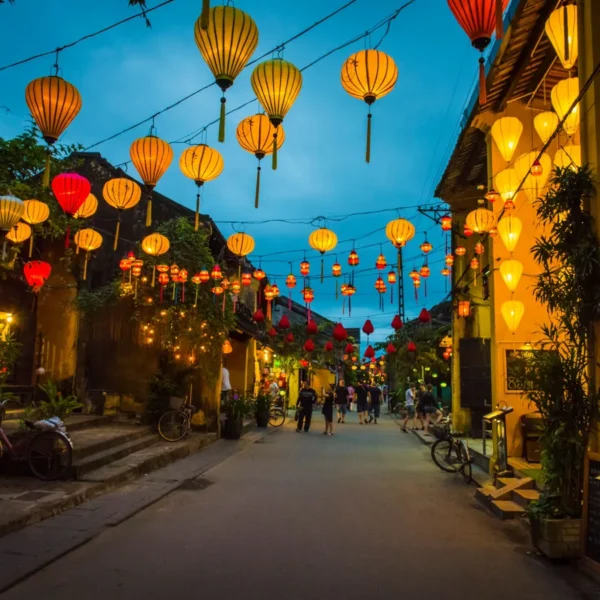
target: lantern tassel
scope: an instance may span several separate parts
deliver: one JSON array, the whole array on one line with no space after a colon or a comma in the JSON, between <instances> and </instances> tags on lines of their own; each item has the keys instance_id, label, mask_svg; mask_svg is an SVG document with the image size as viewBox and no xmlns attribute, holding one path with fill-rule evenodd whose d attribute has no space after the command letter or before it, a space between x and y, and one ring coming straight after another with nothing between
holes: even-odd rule
<instances>
[{"instance_id":1,"label":"lantern tassel","mask_svg":"<svg viewBox=\"0 0 600 600\"><path fill-rule=\"evenodd\" d=\"M155 266L153 266L152 279L151 283L151 287L155 287L155 276L156 270ZM136 284L137 286L137 283Z\"/></svg>"},{"instance_id":2,"label":"lantern tassel","mask_svg":"<svg viewBox=\"0 0 600 600\"><path fill-rule=\"evenodd\" d=\"M425 278L424 285L424 293L426 299L427 296L427 281Z\"/></svg>"},{"instance_id":3,"label":"lantern tassel","mask_svg":"<svg viewBox=\"0 0 600 600\"><path fill-rule=\"evenodd\" d=\"M121 224L120 219L120 215L119 213L119 218L117 222L115 235L113 247L113 251L117 251L119 237L120 231L120 226Z\"/></svg>"},{"instance_id":4,"label":"lantern tassel","mask_svg":"<svg viewBox=\"0 0 600 600\"><path fill-rule=\"evenodd\" d=\"M271 301L267 301L267 320L270 321L271 321L272 316L271 305Z\"/></svg>"},{"instance_id":5,"label":"lantern tassel","mask_svg":"<svg viewBox=\"0 0 600 600\"><path fill-rule=\"evenodd\" d=\"M185 303L185 283L182 283L181 301L183 303Z\"/></svg>"},{"instance_id":6,"label":"lantern tassel","mask_svg":"<svg viewBox=\"0 0 600 600\"><path fill-rule=\"evenodd\" d=\"M222 143L225 141L225 130L226 108L226 99L224 94L221 99L220 116L219 120L219 124L218 141Z\"/></svg>"},{"instance_id":7,"label":"lantern tassel","mask_svg":"<svg viewBox=\"0 0 600 600\"><path fill-rule=\"evenodd\" d=\"M272 163L272 168L273 170L277 170L278 165L277 148L277 130L273 135L273 142Z\"/></svg>"},{"instance_id":8,"label":"lantern tassel","mask_svg":"<svg viewBox=\"0 0 600 600\"><path fill-rule=\"evenodd\" d=\"M161 284L160 287L160 295L159 293L160 299L160 304L164 303L163 302L163 297L164 285Z\"/></svg>"},{"instance_id":9,"label":"lantern tassel","mask_svg":"<svg viewBox=\"0 0 600 600\"><path fill-rule=\"evenodd\" d=\"M30 238L29 251L29 258L33 257L32 256L33 248L33 240L34 238L33 233Z\"/></svg>"},{"instance_id":10,"label":"lantern tassel","mask_svg":"<svg viewBox=\"0 0 600 600\"><path fill-rule=\"evenodd\" d=\"M367 129L366 150L366 162L370 164L371 150L371 130L372 116L369 110L367 125Z\"/></svg>"},{"instance_id":11,"label":"lantern tassel","mask_svg":"<svg viewBox=\"0 0 600 600\"><path fill-rule=\"evenodd\" d=\"M566 3L563 6L564 26L563 24L564 34L564 56L566 61L569 60L570 53L569 50L569 30L568 11L568 7Z\"/></svg>"},{"instance_id":12,"label":"lantern tassel","mask_svg":"<svg viewBox=\"0 0 600 600\"><path fill-rule=\"evenodd\" d=\"M202 30L207 30L209 24L210 4L209 0L203 0L202 5L202 10L200 18L200 26Z\"/></svg>"},{"instance_id":13,"label":"lantern tassel","mask_svg":"<svg viewBox=\"0 0 600 600\"><path fill-rule=\"evenodd\" d=\"M48 188L50 185L51 160L51 149L47 147L46 153L46 157L45 168L43 176L42 184L44 188Z\"/></svg>"},{"instance_id":14,"label":"lantern tassel","mask_svg":"<svg viewBox=\"0 0 600 600\"><path fill-rule=\"evenodd\" d=\"M415 301L418 301L418 289L419 288L415 287Z\"/></svg>"},{"instance_id":15,"label":"lantern tassel","mask_svg":"<svg viewBox=\"0 0 600 600\"><path fill-rule=\"evenodd\" d=\"M255 208L258 209L259 205L260 186L261 174L261 170L260 161L259 164L257 168L256 187L255 194Z\"/></svg>"},{"instance_id":16,"label":"lantern tassel","mask_svg":"<svg viewBox=\"0 0 600 600\"><path fill-rule=\"evenodd\" d=\"M343 298L342 311L342 315L346 314L345 313L345 297Z\"/></svg>"},{"instance_id":17,"label":"lantern tassel","mask_svg":"<svg viewBox=\"0 0 600 600\"><path fill-rule=\"evenodd\" d=\"M3 261L6 260L6 250L7 242L6 237L3 242L2 253L2 259Z\"/></svg>"},{"instance_id":18,"label":"lantern tassel","mask_svg":"<svg viewBox=\"0 0 600 600\"><path fill-rule=\"evenodd\" d=\"M496 39L500 40L504 37L503 18L503 0L496 0Z\"/></svg>"},{"instance_id":19,"label":"lantern tassel","mask_svg":"<svg viewBox=\"0 0 600 600\"><path fill-rule=\"evenodd\" d=\"M145 222L146 227L150 227L152 223L152 200L150 196L147 203L146 224Z\"/></svg>"},{"instance_id":20,"label":"lantern tassel","mask_svg":"<svg viewBox=\"0 0 600 600\"><path fill-rule=\"evenodd\" d=\"M292 309L292 299L291 295L292 293L290 289L288 300L288 311L291 311Z\"/></svg>"},{"instance_id":21,"label":"lantern tassel","mask_svg":"<svg viewBox=\"0 0 600 600\"><path fill-rule=\"evenodd\" d=\"M338 300L339 296L339 286L337 278L336 279L336 288L335 297L336 301Z\"/></svg>"},{"instance_id":22,"label":"lantern tassel","mask_svg":"<svg viewBox=\"0 0 600 600\"><path fill-rule=\"evenodd\" d=\"M222 310L223 315L225 313L226 301L226 295L227 294L223 293Z\"/></svg>"},{"instance_id":23,"label":"lantern tassel","mask_svg":"<svg viewBox=\"0 0 600 600\"><path fill-rule=\"evenodd\" d=\"M198 186L198 188L196 198L196 205L195 216L194 231L198 232L199 226L199 221L200 199L200 186Z\"/></svg>"},{"instance_id":24,"label":"lantern tassel","mask_svg":"<svg viewBox=\"0 0 600 600\"><path fill-rule=\"evenodd\" d=\"M324 281L324 260L322 256L321 263L321 265L320 280L322 284Z\"/></svg>"},{"instance_id":25,"label":"lantern tassel","mask_svg":"<svg viewBox=\"0 0 600 600\"><path fill-rule=\"evenodd\" d=\"M84 262L83 280L86 280L87 276L87 272L88 260L89 253L87 251Z\"/></svg>"},{"instance_id":26,"label":"lantern tassel","mask_svg":"<svg viewBox=\"0 0 600 600\"><path fill-rule=\"evenodd\" d=\"M486 79L485 70L485 60L482 55L479 60L479 104L484 105L487 101Z\"/></svg>"},{"instance_id":27,"label":"lantern tassel","mask_svg":"<svg viewBox=\"0 0 600 600\"><path fill-rule=\"evenodd\" d=\"M196 284L196 289L195 298L194 307L197 307L198 298L199 288L201 286L197 285Z\"/></svg>"},{"instance_id":28,"label":"lantern tassel","mask_svg":"<svg viewBox=\"0 0 600 600\"><path fill-rule=\"evenodd\" d=\"M68 249L70 246L70 223L68 223L67 226L66 230L65 245L65 249Z\"/></svg>"},{"instance_id":29,"label":"lantern tassel","mask_svg":"<svg viewBox=\"0 0 600 600\"><path fill-rule=\"evenodd\" d=\"M349 315L350 318L351 316L351 295L348 299Z\"/></svg>"}]
</instances>

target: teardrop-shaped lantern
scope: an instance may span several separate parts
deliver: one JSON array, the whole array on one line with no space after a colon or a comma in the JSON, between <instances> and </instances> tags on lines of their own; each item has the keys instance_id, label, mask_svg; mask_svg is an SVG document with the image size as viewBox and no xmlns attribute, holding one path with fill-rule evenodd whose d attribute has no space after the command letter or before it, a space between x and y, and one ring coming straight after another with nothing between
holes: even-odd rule
<instances>
[{"instance_id":1,"label":"teardrop-shaped lantern","mask_svg":"<svg viewBox=\"0 0 600 600\"><path fill-rule=\"evenodd\" d=\"M500 273L509 291L515 292L521 278L523 271L523 264L519 261L510 259L503 262L500 266Z\"/></svg>"},{"instance_id":2,"label":"teardrop-shaped lantern","mask_svg":"<svg viewBox=\"0 0 600 600\"><path fill-rule=\"evenodd\" d=\"M524 182L521 188L526 194L530 202L533 202L543 194L552 170L552 160L548 154L544 153L538 158L539 152L533 151L521 155L515 162L515 168L519 182ZM535 176L531 170L535 168L538 174Z\"/></svg>"},{"instance_id":3,"label":"teardrop-shaped lantern","mask_svg":"<svg viewBox=\"0 0 600 600\"><path fill-rule=\"evenodd\" d=\"M398 79L398 69L393 59L382 51L371 49L365 49L354 54L345 61L341 71L341 82L344 89L350 96L364 101L369 107L367 126L366 163L370 163L371 145L371 106L378 99L383 97L392 91Z\"/></svg>"},{"instance_id":4,"label":"teardrop-shaped lantern","mask_svg":"<svg viewBox=\"0 0 600 600\"><path fill-rule=\"evenodd\" d=\"M400 248L406 245L406 243L414 237L415 233L415 226L407 220L402 218L398 218L389 222L386 227L386 235L388 238L396 248Z\"/></svg>"},{"instance_id":5,"label":"teardrop-shaped lantern","mask_svg":"<svg viewBox=\"0 0 600 600\"><path fill-rule=\"evenodd\" d=\"M23 221L31 225L37 225L46 221L49 217L50 212L48 205L43 202L33 199L24 201L24 211L22 217ZM29 252L29 257L32 257L33 245L33 229L30 237Z\"/></svg>"},{"instance_id":6,"label":"teardrop-shaped lantern","mask_svg":"<svg viewBox=\"0 0 600 600\"><path fill-rule=\"evenodd\" d=\"M224 142L225 136L225 91L232 86L236 78L244 68L257 47L259 36L257 27L253 19L245 12L233 6L217 6L210 8L208 27L202 27L205 23L204 14L196 21L194 31L196 44L203 58L214 75L216 83L222 91L221 106L219 125L219 142Z\"/></svg>"},{"instance_id":7,"label":"teardrop-shaped lantern","mask_svg":"<svg viewBox=\"0 0 600 600\"><path fill-rule=\"evenodd\" d=\"M466 218L466 225L474 232L479 234L486 233L492 228L496 226L497 220L494 212L483 207L484 201L479 199L479 207L468 214Z\"/></svg>"},{"instance_id":8,"label":"teardrop-shaped lantern","mask_svg":"<svg viewBox=\"0 0 600 600\"><path fill-rule=\"evenodd\" d=\"M567 70L571 69L577 64L578 50L578 39L577 6L574 4L565 4L551 13L545 24L545 31L553 46L563 67Z\"/></svg>"},{"instance_id":9,"label":"teardrop-shaped lantern","mask_svg":"<svg viewBox=\"0 0 600 600\"><path fill-rule=\"evenodd\" d=\"M554 159L554 167L569 168L575 170L576 167L581 167L582 163L581 150L581 146L571 144L560 148L556 153Z\"/></svg>"},{"instance_id":10,"label":"teardrop-shaped lantern","mask_svg":"<svg viewBox=\"0 0 600 600\"><path fill-rule=\"evenodd\" d=\"M134 166L142 179L148 191L148 198L146 220L146 226L149 227L152 221L152 191L171 164L173 157L173 151L170 145L165 141L152 134L155 128L152 128L149 135L138 139L131 144L130 151L130 156Z\"/></svg>"},{"instance_id":11,"label":"teardrop-shaped lantern","mask_svg":"<svg viewBox=\"0 0 600 600\"><path fill-rule=\"evenodd\" d=\"M96 197L93 193L90 193L84 202L74 215L74 218L82 219L86 219L91 217L97 212L98 206L98 201Z\"/></svg>"},{"instance_id":12,"label":"teardrop-shaped lantern","mask_svg":"<svg viewBox=\"0 0 600 600\"><path fill-rule=\"evenodd\" d=\"M285 134L282 124L277 130L270 121L269 117L264 114L256 114L242 120L238 125L236 135L238 142L242 148L251 153L258 159L255 198L255 208L258 208L260 191L261 169L261 160L266 156L273 152L273 140L276 133L277 147L281 148L285 140Z\"/></svg>"},{"instance_id":13,"label":"teardrop-shaped lantern","mask_svg":"<svg viewBox=\"0 0 600 600\"><path fill-rule=\"evenodd\" d=\"M500 194L505 203L508 200L512 200L518 187L520 182L516 170L512 166L497 173L494 179L494 184L496 189Z\"/></svg>"},{"instance_id":14,"label":"teardrop-shaped lantern","mask_svg":"<svg viewBox=\"0 0 600 600\"><path fill-rule=\"evenodd\" d=\"M82 279L85 280L87 277L87 268L89 257L89 253L101 247L103 239L102 235L95 230L90 228L80 229L75 235L73 240L79 249L85 251L84 267Z\"/></svg>"},{"instance_id":15,"label":"teardrop-shaped lantern","mask_svg":"<svg viewBox=\"0 0 600 600\"><path fill-rule=\"evenodd\" d=\"M139 203L141 196L141 188L135 181L125 178L114 178L107 181L103 187L103 196L106 202L118 211L118 219L116 227L113 250L117 249L120 230L121 212L132 208Z\"/></svg>"},{"instance_id":16,"label":"teardrop-shaped lantern","mask_svg":"<svg viewBox=\"0 0 600 600\"><path fill-rule=\"evenodd\" d=\"M505 215L498 223L497 228L500 236L507 250L512 253L514 250L519 240L522 229L522 223L519 218L511 215Z\"/></svg>"},{"instance_id":17,"label":"teardrop-shaped lantern","mask_svg":"<svg viewBox=\"0 0 600 600\"><path fill-rule=\"evenodd\" d=\"M558 126L559 120L558 116L552 111L543 111L534 117L534 127L540 138L543 144L545 144L555 132Z\"/></svg>"},{"instance_id":18,"label":"teardrop-shaped lantern","mask_svg":"<svg viewBox=\"0 0 600 600\"><path fill-rule=\"evenodd\" d=\"M275 129L273 136L273 161L272 165L273 169L277 169L278 129L287 113L295 101L302 87L302 75L299 69L291 63L280 58L275 58L261 63L256 66L251 77L252 87L257 98L264 109Z\"/></svg>"},{"instance_id":19,"label":"teardrop-shaped lantern","mask_svg":"<svg viewBox=\"0 0 600 600\"><path fill-rule=\"evenodd\" d=\"M501 307L501 313L509 330L514 333L517 329L520 323L524 313L524 304L519 301L511 300L503 303Z\"/></svg>"},{"instance_id":20,"label":"teardrop-shaped lantern","mask_svg":"<svg viewBox=\"0 0 600 600\"><path fill-rule=\"evenodd\" d=\"M521 122L517 117L506 117L498 118L493 124L491 130L491 134L502 156L506 162L510 162L516 149L523 130L523 126Z\"/></svg>"},{"instance_id":21,"label":"teardrop-shaped lantern","mask_svg":"<svg viewBox=\"0 0 600 600\"><path fill-rule=\"evenodd\" d=\"M579 103L577 103L571 111L571 107L579 95L579 77L573 77L562 80L554 86L551 92L551 99L552 105L561 122L566 115L567 117L563 125L564 131L570 136L574 136L579 127L580 121Z\"/></svg>"},{"instance_id":22,"label":"teardrop-shaped lantern","mask_svg":"<svg viewBox=\"0 0 600 600\"><path fill-rule=\"evenodd\" d=\"M215 179L222 173L224 167L224 163L221 153L205 144L201 144L186 149L182 154L179 162L181 170L185 176L191 179L196 183L197 187L195 218L195 231L198 231L199 225L200 195L200 187L206 182Z\"/></svg>"}]
</instances>

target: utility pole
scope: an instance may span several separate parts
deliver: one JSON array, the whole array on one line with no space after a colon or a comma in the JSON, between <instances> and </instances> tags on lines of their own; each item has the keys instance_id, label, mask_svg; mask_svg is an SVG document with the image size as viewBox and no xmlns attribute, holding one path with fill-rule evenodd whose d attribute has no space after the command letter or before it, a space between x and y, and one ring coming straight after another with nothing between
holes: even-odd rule
<instances>
[{"instance_id":1,"label":"utility pole","mask_svg":"<svg viewBox=\"0 0 600 600\"><path fill-rule=\"evenodd\" d=\"M398 313L403 323L405 322L405 304L404 289L403 268L402 251L402 247L398 247L397 261L398 277Z\"/></svg>"}]
</instances>

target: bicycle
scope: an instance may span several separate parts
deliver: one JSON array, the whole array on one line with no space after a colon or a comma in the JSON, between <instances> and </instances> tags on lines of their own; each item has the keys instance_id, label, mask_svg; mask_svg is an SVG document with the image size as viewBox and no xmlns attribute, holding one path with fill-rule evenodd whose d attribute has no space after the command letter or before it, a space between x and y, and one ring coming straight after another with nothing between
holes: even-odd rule
<instances>
[{"instance_id":1,"label":"bicycle","mask_svg":"<svg viewBox=\"0 0 600 600\"><path fill-rule=\"evenodd\" d=\"M186 399L179 409L170 410L164 413L160 418L158 424L158 430L159 434L165 441L174 442L181 440L191 431L191 422L193 415L199 410L190 402Z\"/></svg>"},{"instance_id":2,"label":"bicycle","mask_svg":"<svg viewBox=\"0 0 600 600\"><path fill-rule=\"evenodd\" d=\"M0 403L0 459L4 459L5 451L9 451L5 459L14 462L27 462L30 470L39 480L50 481L57 480L67 473L72 464L73 444L65 432L54 430L41 430L31 421L24 421L27 430L20 439L13 444L8 438L1 425L4 417L6 401Z\"/></svg>"},{"instance_id":3,"label":"bicycle","mask_svg":"<svg viewBox=\"0 0 600 600\"><path fill-rule=\"evenodd\" d=\"M271 406L269 413L269 425L276 428L281 426L285 423L286 417L286 413L282 407Z\"/></svg>"},{"instance_id":4,"label":"bicycle","mask_svg":"<svg viewBox=\"0 0 600 600\"><path fill-rule=\"evenodd\" d=\"M468 485L472 480L472 464L473 460L470 454L468 446L463 440L459 439L463 434L451 433L451 420L446 418L446 422L440 423L444 425L444 431L441 438L437 440L432 446L431 451L432 458L435 464L442 470L446 472L453 473L460 472Z\"/></svg>"}]
</instances>

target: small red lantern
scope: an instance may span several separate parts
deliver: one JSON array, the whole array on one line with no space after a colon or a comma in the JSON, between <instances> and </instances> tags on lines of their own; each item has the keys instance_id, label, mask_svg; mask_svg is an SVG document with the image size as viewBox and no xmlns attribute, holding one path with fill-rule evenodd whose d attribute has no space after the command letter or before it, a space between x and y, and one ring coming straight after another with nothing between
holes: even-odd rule
<instances>
[{"instance_id":1,"label":"small red lantern","mask_svg":"<svg viewBox=\"0 0 600 600\"><path fill-rule=\"evenodd\" d=\"M452 228L452 217L449 215L443 215L440 220L441 224L441 229L444 231L450 231Z\"/></svg>"},{"instance_id":2,"label":"small red lantern","mask_svg":"<svg viewBox=\"0 0 600 600\"><path fill-rule=\"evenodd\" d=\"M304 345L304 350L307 352L313 352L315 349L315 345L313 340L309 338L310 339L307 339Z\"/></svg>"},{"instance_id":3,"label":"small red lantern","mask_svg":"<svg viewBox=\"0 0 600 600\"><path fill-rule=\"evenodd\" d=\"M487 201L491 203L493 203L501 198L501 195L492 188L484 195L484 196Z\"/></svg>"},{"instance_id":4,"label":"small red lantern","mask_svg":"<svg viewBox=\"0 0 600 600\"><path fill-rule=\"evenodd\" d=\"M295 276L291 273L286 277L286 286L290 289L291 289L295 288L297 284L297 280Z\"/></svg>"},{"instance_id":5,"label":"small red lantern","mask_svg":"<svg viewBox=\"0 0 600 600\"><path fill-rule=\"evenodd\" d=\"M224 290L227 290L230 286L231 285L229 280L225 277L221 282L220 285Z\"/></svg>"},{"instance_id":6,"label":"small red lantern","mask_svg":"<svg viewBox=\"0 0 600 600\"><path fill-rule=\"evenodd\" d=\"M223 279L223 275L221 270L218 264L216 264L213 268L210 274L210 277L215 281L217 281Z\"/></svg>"},{"instance_id":7,"label":"small red lantern","mask_svg":"<svg viewBox=\"0 0 600 600\"><path fill-rule=\"evenodd\" d=\"M463 246L457 246L455 249L455 254L458 256L462 256L466 254L466 248Z\"/></svg>"},{"instance_id":8,"label":"small red lantern","mask_svg":"<svg viewBox=\"0 0 600 600\"><path fill-rule=\"evenodd\" d=\"M364 356L366 358L371 359L375 357L375 352L372 346L370 345L369 344L365 351Z\"/></svg>"},{"instance_id":9,"label":"small red lantern","mask_svg":"<svg viewBox=\"0 0 600 600\"><path fill-rule=\"evenodd\" d=\"M307 324L306 329L307 334L312 335L314 335L318 333L318 327L315 321L313 320L309 320Z\"/></svg>"},{"instance_id":10,"label":"small red lantern","mask_svg":"<svg viewBox=\"0 0 600 600\"><path fill-rule=\"evenodd\" d=\"M331 341L327 341L324 347L324 351L326 352L330 352L333 351L334 347L332 342Z\"/></svg>"},{"instance_id":11,"label":"small red lantern","mask_svg":"<svg viewBox=\"0 0 600 600\"><path fill-rule=\"evenodd\" d=\"M378 270L382 270L386 268L387 264L386 257L382 254L380 254L377 259L376 261L376 265L375 265Z\"/></svg>"},{"instance_id":12,"label":"small red lantern","mask_svg":"<svg viewBox=\"0 0 600 600\"><path fill-rule=\"evenodd\" d=\"M473 232L471 228L465 224L463 232L465 237L471 237L473 234Z\"/></svg>"},{"instance_id":13,"label":"small red lantern","mask_svg":"<svg viewBox=\"0 0 600 600\"><path fill-rule=\"evenodd\" d=\"M273 327L271 327L267 333L270 337L275 338L277 335L277 330Z\"/></svg>"},{"instance_id":14,"label":"small red lantern","mask_svg":"<svg viewBox=\"0 0 600 600\"><path fill-rule=\"evenodd\" d=\"M430 269L427 264L424 264L421 268L419 272L420 277L427 279L430 275Z\"/></svg>"},{"instance_id":15,"label":"small red lantern","mask_svg":"<svg viewBox=\"0 0 600 600\"><path fill-rule=\"evenodd\" d=\"M28 284L34 293L38 293L49 277L51 273L51 266L49 263L42 261L30 261L24 264L24 275Z\"/></svg>"},{"instance_id":16,"label":"small red lantern","mask_svg":"<svg viewBox=\"0 0 600 600\"><path fill-rule=\"evenodd\" d=\"M169 270L171 277L172 281L177 281L177 278L179 274L180 270L177 264L172 264Z\"/></svg>"},{"instance_id":17,"label":"small red lantern","mask_svg":"<svg viewBox=\"0 0 600 600\"><path fill-rule=\"evenodd\" d=\"M432 319L431 320L431 315L427 309L423 308L420 313L418 318L419 322L423 324L430 323Z\"/></svg>"},{"instance_id":18,"label":"small red lantern","mask_svg":"<svg viewBox=\"0 0 600 600\"><path fill-rule=\"evenodd\" d=\"M388 283L392 285L397 283L397 277L395 271L391 270L388 274Z\"/></svg>"},{"instance_id":19,"label":"small red lantern","mask_svg":"<svg viewBox=\"0 0 600 600\"><path fill-rule=\"evenodd\" d=\"M333 277L337 277L341 276L342 270L341 265L337 262L332 265L332 273Z\"/></svg>"},{"instance_id":20,"label":"small red lantern","mask_svg":"<svg viewBox=\"0 0 600 600\"><path fill-rule=\"evenodd\" d=\"M252 277L251 273L243 272L241 278L241 282L243 286L250 286L252 283Z\"/></svg>"},{"instance_id":21,"label":"small red lantern","mask_svg":"<svg viewBox=\"0 0 600 600\"><path fill-rule=\"evenodd\" d=\"M333 330L332 335L334 339L335 340L339 342L346 340L348 336L347 332L341 323L336 323Z\"/></svg>"},{"instance_id":22,"label":"small red lantern","mask_svg":"<svg viewBox=\"0 0 600 600\"><path fill-rule=\"evenodd\" d=\"M355 349L353 344L350 342L348 342L346 346L344 351L346 354L350 354L354 353Z\"/></svg>"},{"instance_id":23,"label":"small red lantern","mask_svg":"<svg viewBox=\"0 0 600 600\"><path fill-rule=\"evenodd\" d=\"M302 291L302 295L304 300L306 304L310 304L314 299L314 293L313 289L309 287L305 287Z\"/></svg>"},{"instance_id":24,"label":"small red lantern","mask_svg":"<svg viewBox=\"0 0 600 600\"><path fill-rule=\"evenodd\" d=\"M212 293L216 296L223 294L225 290L224 289L223 287L219 285L216 285L212 288L211 289Z\"/></svg>"},{"instance_id":25,"label":"small red lantern","mask_svg":"<svg viewBox=\"0 0 600 600\"><path fill-rule=\"evenodd\" d=\"M202 283L205 283L209 281L210 277L208 270L204 269L202 269L199 273L198 275Z\"/></svg>"},{"instance_id":26,"label":"small red lantern","mask_svg":"<svg viewBox=\"0 0 600 600\"><path fill-rule=\"evenodd\" d=\"M543 168L539 160L536 159L533 163L531 169L531 175L535 177L537 177L541 176L543 172Z\"/></svg>"},{"instance_id":27,"label":"small red lantern","mask_svg":"<svg viewBox=\"0 0 600 600\"><path fill-rule=\"evenodd\" d=\"M125 258L120 260L119 267L123 272L129 271L131 268L131 262L129 259Z\"/></svg>"},{"instance_id":28,"label":"small red lantern","mask_svg":"<svg viewBox=\"0 0 600 600\"><path fill-rule=\"evenodd\" d=\"M475 253L479 255L481 255L485 252L485 248L484 245L480 242L478 242L475 246Z\"/></svg>"},{"instance_id":29,"label":"small red lantern","mask_svg":"<svg viewBox=\"0 0 600 600\"><path fill-rule=\"evenodd\" d=\"M432 251L433 247L431 243L426 239L420 246L421 251L426 255L430 252Z\"/></svg>"},{"instance_id":30,"label":"small red lantern","mask_svg":"<svg viewBox=\"0 0 600 600\"><path fill-rule=\"evenodd\" d=\"M290 324L289 317L288 319L287 315L283 315L280 320L278 326L280 329L284 330L289 329L291 325Z\"/></svg>"},{"instance_id":31,"label":"small red lantern","mask_svg":"<svg viewBox=\"0 0 600 600\"><path fill-rule=\"evenodd\" d=\"M301 275L305 277L309 275L310 271L310 264L308 261L304 260L300 263L300 271Z\"/></svg>"},{"instance_id":32,"label":"small red lantern","mask_svg":"<svg viewBox=\"0 0 600 600\"><path fill-rule=\"evenodd\" d=\"M285 337L285 341L288 343L293 343L295 338L294 337L293 333L289 332Z\"/></svg>"},{"instance_id":33,"label":"small red lantern","mask_svg":"<svg viewBox=\"0 0 600 600\"><path fill-rule=\"evenodd\" d=\"M253 320L258 323L260 323L264 322L265 318L263 311L259 308L254 312L253 316Z\"/></svg>"},{"instance_id":34,"label":"small red lantern","mask_svg":"<svg viewBox=\"0 0 600 600\"><path fill-rule=\"evenodd\" d=\"M234 295L238 295L240 293L241 289L241 285L239 281L236 280L232 282L231 287L232 292Z\"/></svg>"},{"instance_id":35,"label":"small red lantern","mask_svg":"<svg viewBox=\"0 0 600 600\"><path fill-rule=\"evenodd\" d=\"M169 282L169 275L165 273L160 273L157 278L158 282L161 286L166 286ZM162 290L161 288L161 292L162 294Z\"/></svg>"},{"instance_id":36,"label":"small red lantern","mask_svg":"<svg viewBox=\"0 0 600 600\"><path fill-rule=\"evenodd\" d=\"M450 276L451 272L451 271L448 267L444 267L440 272L444 277L446 277Z\"/></svg>"},{"instance_id":37,"label":"small red lantern","mask_svg":"<svg viewBox=\"0 0 600 600\"><path fill-rule=\"evenodd\" d=\"M359 257L356 251L356 250L353 249L350 253L348 259L348 265L354 267L359 265Z\"/></svg>"},{"instance_id":38,"label":"small red lantern","mask_svg":"<svg viewBox=\"0 0 600 600\"><path fill-rule=\"evenodd\" d=\"M266 276L266 273L260 268L259 268L255 270L253 274L254 278L258 280L259 281L263 280Z\"/></svg>"},{"instance_id":39,"label":"small red lantern","mask_svg":"<svg viewBox=\"0 0 600 600\"><path fill-rule=\"evenodd\" d=\"M474 270L477 270L479 267L479 261L477 258L473 258L470 262L470 268Z\"/></svg>"},{"instance_id":40,"label":"small red lantern","mask_svg":"<svg viewBox=\"0 0 600 600\"><path fill-rule=\"evenodd\" d=\"M414 269L409 272L409 277L414 281L415 279L419 279L420 277L419 273L413 268Z\"/></svg>"},{"instance_id":41,"label":"small red lantern","mask_svg":"<svg viewBox=\"0 0 600 600\"><path fill-rule=\"evenodd\" d=\"M397 331L401 329L403 327L403 323L399 315L395 315L391 323L391 327L395 330Z\"/></svg>"},{"instance_id":42,"label":"small red lantern","mask_svg":"<svg viewBox=\"0 0 600 600\"><path fill-rule=\"evenodd\" d=\"M380 293L385 293L385 292L387 288L385 283L381 276L379 276L376 281L375 284L375 289Z\"/></svg>"},{"instance_id":43,"label":"small red lantern","mask_svg":"<svg viewBox=\"0 0 600 600\"><path fill-rule=\"evenodd\" d=\"M374 331L374 327L371 321L372 320L367 319L364 324L362 328L363 333L364 333L368 336L370 336Z\"/></svg>"},{"instance_id":44,"label":"small red lantern","mask_svg":"<svg viewBox=\"0 0 600 600\"><path fill-rule=\"evenodd\" d=\"M301 366L306 369L307 368L309 367L309 361L303 359L299 361Z\"/></svg>"},{"instance_id":45,"label":"small red lantern","mask_svg":"<svg viewBox=\"0 0 600 600\"><path fill-rule=\"evenodd\" d=\"M454 265L454 256L451 254L447 254L445 258L445 262L446 266L451 267Z\"/></svg>"},{"instance_id":46,"label":"small red lantern","mask_svg":"<svg viewBox=\"0 0 600 600\"><path fill-rule=\"evenodd\" d=\"M413 285L415 289L415 299L418 300L418 290L421 284L421 281L420 276L417 278L413 279Z\"/></svg>"},{"instance_id":47,"label":"small red lantern","mask_svg":"<svg viewBox=\"0 0 600 600\"><path fill-rule=\"evenodd\" d=\"M415 343L413 341L409 341L407 345L407 351L413 353L414 353L417 351L417 347Z\"/></svg>"},{"instance_id":48,"label":"small red lantern","mask_svg":"<svg viewBox=\"0 0 600 600\"><path fill-rule=\"evenodd\" d=\"M391 343L390 342L387 346L386 350L387 354L391 354L396 352L396 350L395 346Z\"/></svg>"}]
</instances>

